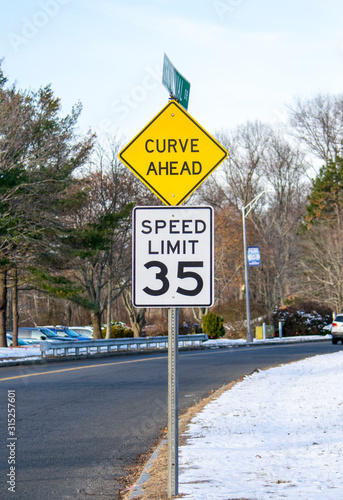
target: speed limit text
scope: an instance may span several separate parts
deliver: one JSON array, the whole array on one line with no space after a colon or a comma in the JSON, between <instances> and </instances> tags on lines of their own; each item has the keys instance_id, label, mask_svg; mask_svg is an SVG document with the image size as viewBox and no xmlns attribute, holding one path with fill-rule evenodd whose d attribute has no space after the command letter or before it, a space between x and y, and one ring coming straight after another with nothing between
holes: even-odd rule
<instances>
[{"instance_id":1,"label":"speed limit text","mask_svg":"<svg viewBox=\"0 0 343 500\"><path fill-rule=\"evenodd\" d=\"M175 241L172 241L166 237L170 235L185 235L200 234L206 232L206 222L200 219L190 220L192 219L172 220L167 221L157 219L153 221L147 219L142 221L142 226L141 233L148 235L162 235L167 238L165 239L155 241L150 239L148 241L148 254L151 255L155 254L166 255L170 254L183 255L189 254L194 255L196 252L196 247L200 240L194 239L179 239Z\"/></svg>"},{"instance_id":2,"label":"speed limit text","mask_svg":"<svg viewBox=\"0 0 343 500\"><path fill-rule=\"evenodd\" d=\"M169 220L169 221L157 219L153 221L147 219L142 221L142 225L143 229L140 231L144 234L158 234L164 231L164 233L169 234L200 234L206 232L206 222L201 219L197 219Z\"/></svg>"}]
</instances>

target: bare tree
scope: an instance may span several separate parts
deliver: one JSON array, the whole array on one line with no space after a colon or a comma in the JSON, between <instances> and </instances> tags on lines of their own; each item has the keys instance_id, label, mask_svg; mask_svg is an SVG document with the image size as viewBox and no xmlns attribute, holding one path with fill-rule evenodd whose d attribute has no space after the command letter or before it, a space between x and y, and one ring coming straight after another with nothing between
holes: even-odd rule
<instances>
[{"instance_id":1,"label":"bare tree","mask_svg":"<svg viewBox=\"0 0 343 500\"><path fill-rule=\"evenodd\" d=\"M238 206L246 205L260 192L263 173L263 168L266 150L268 146L272 132L269 126L268 126L257 121L253 123L248 121L245 125L238 126L231 134L221 133L218 136L219 141L229 151L229 156L219 171L217 178L217 186L221 186L224 179L225 185L224 192L227 200Z\"/></svg>"},{"instance_id":2,"label":"bare tree","mask_svg":"<svg viewBox=\"0 0 343 500\"><path fill-rule=\"evenodd\" d=\"M208 307L192 307L192 312L195 319L202 328L202 318L210 312L210 308Z\"/></svg>"},{"instance_id":3,"label":"bare tree","mask_svg":"<svg viewBox=\"0 0 343 500\"><path fill-rule=\"evenodd\" d=\"M311 99L297 99L293 105L289 106L290 118L290 122L292 129L294 135L301 144L305 145L307 152L319 158L327 163L330 159L334 160L337 155L341 155L342 151L343 137L343 94L334 96L319 94Z\"/></svg>"},{"instance_id":4,"label":"bare tree","mask_svg":"<svg viewBox=\"0 0 343 500\"><path fill-rule=\"evenodd\" d=\"M298 261L299 257L298 227L304 212L306 196L310 190L306 178L306 165L302 154L295 147L290 145L282 136L272 133L264 160L264 169L265 185L273 191L268 197L267 209L252 212L252 220L259 235L260 243L263 250L263 257L261 269L251 272L261 301L262 296L270 316L274 308L286 296L297 291L297 277L295 271L294 263Z\"/></svg>"},{"instance_id":5,"label":"bare tree","mask_svg":"<svg viewBox=\"0 0 343 500\"><path fill-rule=\"evenodd\" d=\"M298 224L303 214L308 188L306 184L306 167L302 153L282 136L266 125L257 122L238 127L229 137L222 133L218 140L228 148L229 158L213 181L204 185L201 195L203 200L211 204L212 198L217 209L216 232L216 280L219 284L215 299L222 301L224 297L241 298L244 287L244 258L243 254L241 208L249 203L258 195L267 189L273 194L264 195L257 200L247 218L247 244L260 246L262 257L261 268L249 268L250 291L254 300L264 305L269 315L284 296L294 291L297 285L293 262L298 258L297 232Z\"/></svg>"},{"instance_id":6,"label":"bare tree","mask_svg":"<svg viewBox=\"0 0 343 500\"><path fill-rule=\"evenodd\" d=\"M342 224L330 225L320 224L307 230L303 237L301 249L303 253L303 257L299 264L300 271L303 273L303 284L302 293L304 297L314 298L331 307L335 311L340 313L343 309L343 228Z\"/></svg>"}]
</instances>

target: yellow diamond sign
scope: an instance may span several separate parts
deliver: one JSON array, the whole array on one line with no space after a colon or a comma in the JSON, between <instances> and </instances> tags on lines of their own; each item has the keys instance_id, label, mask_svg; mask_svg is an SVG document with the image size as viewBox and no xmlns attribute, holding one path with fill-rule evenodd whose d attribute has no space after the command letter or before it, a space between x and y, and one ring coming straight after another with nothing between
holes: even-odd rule
<instances>
[{"instance_id":1,"label":"yellow diamond sign","mask_svg":"<svg viewBox=\"0 0 343 500\"><path fill-rule=\"evenodd\" d=\"M170 101L148 124L119 154L120 160L137 176L167 205L180 205L185 201L228 155L227 151L188 114L186 110L175 101Z\"/></svg>"}]
</instances>

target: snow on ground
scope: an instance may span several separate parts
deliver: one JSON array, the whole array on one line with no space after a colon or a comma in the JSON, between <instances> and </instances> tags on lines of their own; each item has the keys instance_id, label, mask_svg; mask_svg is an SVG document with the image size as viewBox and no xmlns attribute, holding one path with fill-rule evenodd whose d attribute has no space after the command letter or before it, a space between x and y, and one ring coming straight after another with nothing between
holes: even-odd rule
<instances>
[{"instance_id":1,"label":"snow on ground","mask_svg":"<svg viewBox=\"0 0 343 500\"><path fill-rule=\"evenodd\" d=\"M186 435L188 440L186 445L180 446L179 493L185 495L184 499L201 500L217 500L240 499L265 500L269 499L336 500L343 498L343 436L342 432L343 412L343 351L334 354L320 355L287 365L253 373L207 406L191 422Z\"/></svg>"},{"instance_id":2,"label":"snow on ground","mask_svg":"<svg viewBox=\"0 0 343 500\"><path fill-rule=\"evenodd\" d=\"M41 359L41 352L38 346L22 346L20 347L14 347L0 348L0 363L7 362L11 360L19 361L27 359L33 360L37 359Z\"/></svg>"},{"instance_id":3,"label":"snow on ground","mask_svg":"<svg viewBox=\"0 0 343 500\"><path fill-rule=\"evenodd\" d=\"M291 337L273 338L262 339L262 340L253 339L253 344L261 344L275 342L281 343L294 342L299 342L319 340L327 340L332 338L331 334L323 336L324 335L312 335ZM209 339L208 341L202 342L204 346L213 348L224 347L228 347L237 345L243 345L247 343L246 339L227 339Z\"/></svg>"}]
</instances>

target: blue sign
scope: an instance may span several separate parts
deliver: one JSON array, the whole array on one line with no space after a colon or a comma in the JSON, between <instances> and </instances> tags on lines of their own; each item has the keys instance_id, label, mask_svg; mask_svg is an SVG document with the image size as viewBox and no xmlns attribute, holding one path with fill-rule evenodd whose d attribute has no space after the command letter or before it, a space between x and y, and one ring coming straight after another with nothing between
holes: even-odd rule
<instances>
[{"instance_id":1,"label":"blue sign","mask_svg":"<svg viewBox=\"0 0 343 500\"><path fill-rule=\"evenodd\" d=\"M254 266L260 266L261 264L260 250L258 246L250 246L249 245L247 254L248 262L249 267Z\"/></svg>"}]
</instances>

